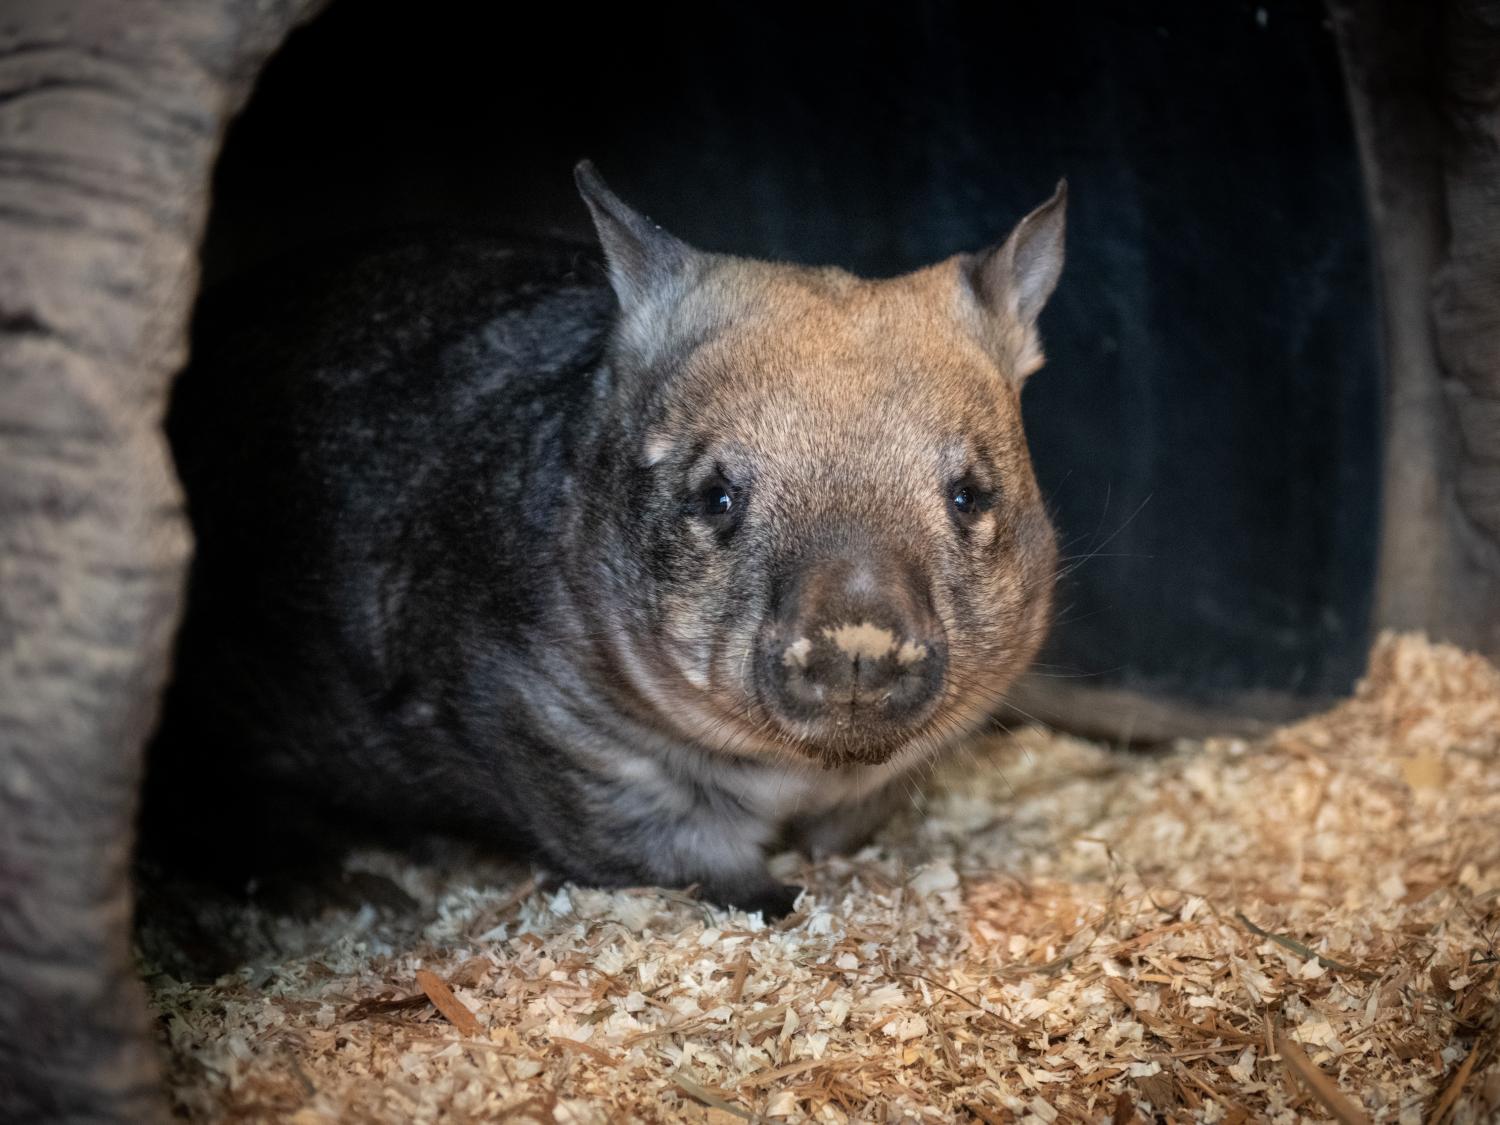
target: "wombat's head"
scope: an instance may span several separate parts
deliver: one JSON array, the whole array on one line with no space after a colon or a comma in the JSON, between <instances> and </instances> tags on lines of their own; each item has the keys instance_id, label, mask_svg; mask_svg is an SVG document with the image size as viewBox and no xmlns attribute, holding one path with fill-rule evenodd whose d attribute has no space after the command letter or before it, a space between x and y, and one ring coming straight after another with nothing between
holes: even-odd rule
<instances>
[{"instance_id":1,"label":"wombat's head","mask_svg":"<svg viewBox=\"0 0 1500 1125\"><path fill-rule=\"evenodd\" d=\"M888 280L862 280L841 271L751 261L694 250L630 209L584 163L576 176L596 223L620 309L609 352L608 413L580 497L591 510L581 524L594 626L607 638L616 673L663 720L712 749L751 755L795 753L827 765L878 762L945 743L989 714L1040 644L1049 612L1056 550L1023 435L1019 399L1023 380L1044 362L1035 324L1063 261L1065 188L1023 220L1001 245Z\"/></svg>"}]
</instances>

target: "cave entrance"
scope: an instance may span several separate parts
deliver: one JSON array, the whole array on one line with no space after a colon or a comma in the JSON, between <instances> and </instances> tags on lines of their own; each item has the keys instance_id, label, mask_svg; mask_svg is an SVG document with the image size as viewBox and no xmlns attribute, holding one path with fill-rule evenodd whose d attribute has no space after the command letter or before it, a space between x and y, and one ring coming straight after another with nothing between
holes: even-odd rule
<instances>
[{"instance_id":1,"label":"cave entrance","mask_svg":"<svg viewBox=\"0 0 1500 1125\"><path fill-rule=\"evenodd\" d=\"M1317 6L1164 4L1107 11L1079 0L1001 5L701 5L690 20L604 7L584 19L560 6L529 13L524 29L502 10L438 0L415 19L406 4L342 2L292 37L267 68L222 152L203 257L209 285L275 253L354 229L433 221L590 237L569 173L577 157L591 156L621 193L681 236L705 248L892 274L994 240L1066 175L1072 188L1067 270L1042 325L1050 363L1026 390L1027 430L1068 558L1055 633L1023 703L1052 721L1116 735L1154 737L1239 718L1280 719L1348 691L1368 650L1378 531L1381 385L1361 175L1332 28Z\"/></svg>"}]
</instances>

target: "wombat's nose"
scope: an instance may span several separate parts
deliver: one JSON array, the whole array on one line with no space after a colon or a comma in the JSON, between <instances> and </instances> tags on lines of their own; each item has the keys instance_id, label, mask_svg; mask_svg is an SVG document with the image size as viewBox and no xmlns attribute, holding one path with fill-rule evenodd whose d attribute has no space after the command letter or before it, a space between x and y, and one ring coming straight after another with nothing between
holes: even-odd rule
<instances>
[{"instance_id":1,"label":"wombat's nose","mask_svg":"<svg viewBox=\"0 0 1500 1125\"><path fill-rule=\"evenodd\" d=\"M761 678L772 705L790 718L804 720L848 716L863 722L907 723L919 718L941 689L946 665L946 646L942 630L930 608L925 583L909 569L892 562L834 559L806 566L788 586L762 636L759 655Z\"/></svg>"}]
</instances>

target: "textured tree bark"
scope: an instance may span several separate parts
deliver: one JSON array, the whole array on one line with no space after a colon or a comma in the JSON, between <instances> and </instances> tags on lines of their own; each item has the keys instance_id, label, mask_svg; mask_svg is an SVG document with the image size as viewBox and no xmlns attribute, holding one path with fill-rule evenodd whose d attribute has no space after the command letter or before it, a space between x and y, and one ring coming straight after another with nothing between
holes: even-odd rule
<instances>
[{"instance_id":1,"label":"textured tree bark","mask_svg":"<svg viewBox=\"0 0 1500 1125\"><path fill-rule=\"evenodd\" d=\"M1445 107L1443 166L1447 225L1444 255L1435 277L1432 304L1436 342L1448 401L1458 421L1454 493L1457 511L1453 523L1461 569L1459 589L1469 596L1466 604L1453 607L1454 618L1473 628L1472 645L1493 656L1500 655L1500 3L1495 0L1455 0L1446 10L1442 99Z\"/></svg>"},{"instance_id":2,"label":"textured tree bark","mask_svg":"<svg viewBox=\"0 0 1500 1125\"><path fill-rule=\"evenodd\" d=\"M161 427L167 387L183 358L211 167L224 129L264 59L312 4L304 0L211 0L185 5L162 0L12 0L0 18L0 490L0 1120L150 1120L163 1114L148 1020L130 956L130 861L143 745L164 679L189 541Z\"/></svg>"},{"instance_id":3,"label":"textured tree bark","mask_svg":"<svg viewBox=\"0 0 1500 1125\"><path fill-rule=\"evenodd\" d=\"M1500 3L1489 0L1331 0L1365 173L1369 209L1378 247L1387 386L1384 492L1376 619L1381 626L1414 629L1500 657Z\"/></svg>"}]
</instances>

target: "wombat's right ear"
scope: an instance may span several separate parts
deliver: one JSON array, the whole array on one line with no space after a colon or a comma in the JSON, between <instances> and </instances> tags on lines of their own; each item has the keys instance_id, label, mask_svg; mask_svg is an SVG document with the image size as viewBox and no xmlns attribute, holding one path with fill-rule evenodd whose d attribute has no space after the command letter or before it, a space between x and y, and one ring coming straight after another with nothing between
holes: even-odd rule
<instances>
[{"instance_id":1,"label":"wombat's right ear","mask_svg":"<svg viewBox=\"0 0 1500 1125\"><path fill-rule=\"evenodd\" d=\"M585 159L575 166L575 178L580 194L590 210L605 257L611 284L624 310L629 312L648 304L656 297L671 293L680 284L695 253L690 247L631 208L610 190L591 162Z\"/></svg>"}]
</instances>

